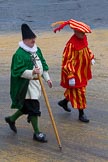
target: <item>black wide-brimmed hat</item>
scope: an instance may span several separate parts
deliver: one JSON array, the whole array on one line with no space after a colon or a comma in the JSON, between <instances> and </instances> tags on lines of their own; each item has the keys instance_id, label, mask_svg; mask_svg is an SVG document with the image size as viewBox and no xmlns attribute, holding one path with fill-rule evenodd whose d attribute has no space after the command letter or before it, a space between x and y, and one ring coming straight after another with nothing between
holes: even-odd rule
<instances>
[{"instance_id":1,"label":"black wide-brimmed hat","mask_svg":"<svg viewBox=\"0 0 108 162\"><path fill-rule=\"evenodd\" d=\"M22 37L23 41L25 39L29 39L36 38L36 36L27 24L23 24L21 25Z\"/></svg>"}]
</instances>

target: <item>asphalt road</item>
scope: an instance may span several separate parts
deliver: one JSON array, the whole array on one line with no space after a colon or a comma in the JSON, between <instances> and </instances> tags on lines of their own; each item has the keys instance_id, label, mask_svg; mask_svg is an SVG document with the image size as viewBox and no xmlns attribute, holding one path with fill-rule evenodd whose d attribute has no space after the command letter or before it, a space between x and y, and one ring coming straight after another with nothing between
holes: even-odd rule
<instances>
[{"instance_id":1,"label":"asphalt road","mask_svg":"<svg viewBox=\"0 0 108 162\"><path fill-rule=\"evenodd\" d=\"M12 32L12 31L16 32L20 30L20 27L22 23L26 23L33 27L31 28L35 30L37 34L40 30L43 31L51 31L52 29L50 25L54 22L62 20L63 21L70 19L74 19L85 22L86 23L91 26L92 30L94 28L108 28L108 1L106 0L89 0L91 1L83 0L57 0L53 1L49 0L42 1L44 0L29 0L31 1L23 0L18 0L20 1L14 0L0 0L0 31L1 33Z\"/></svg>"},{"instance_id":2,"label":"asphalt road","mask_svg":"<svg viewBox=\"0 0 108 162\"><path fill-rule=\"evenodd\" d=\"M86 111L86 113L90 119L90 124L85 124L78 121L78 114L77 110L72 109L72 113L68 113L63 110L57 104L58 100L60 99L63 94L63 89L60 88L59 81L55 78L58 77L59 79L59 73L53 72L52 76L53 80L53 86L52 90L45 85L51 107L57 127L61 142L62 146L62 151L60 151L55 135L49 115L45 104L43 96L40 101L41 105L42 115L39 120L41 130L47 134L48 139L48 143L42 143L36 142L32 140L33 132L31 125L26 122L26 116L22 117L16 121L16 126L19 132L16 134L13 133L8 126L8 124L4 122L4 117L9 115L13 113L14 111L10 109L10 104L11 102L9 96L9 76L7 72L0 76L0 131L0 162L107 162L108 160L108 102L106 98L102 98L97 94L101 93L93 94L87 93L88 104L88 108ZM93 88L92 82L88 90L90 92L92 86ZM53 67L56 68L58 67ZM93 83L94 84L95 80Z\"/></svg>"}]
</instances>

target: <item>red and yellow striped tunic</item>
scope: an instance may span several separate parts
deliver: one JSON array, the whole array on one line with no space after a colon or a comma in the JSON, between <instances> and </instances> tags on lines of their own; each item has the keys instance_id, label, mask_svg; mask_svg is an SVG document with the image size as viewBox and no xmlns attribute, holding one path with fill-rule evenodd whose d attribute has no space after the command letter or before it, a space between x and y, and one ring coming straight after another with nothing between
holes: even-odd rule
<instances>
[{"instance_id":1,"label":"red and yellow striped tunic","mask_svg":"<svg viewBox=\"0 0 108 162\"><path fill-rule=\"evenodd\" d=\"M65 98L70 101L73 108L81 109L85 109L86 107L86 99L85 95L87 83L92 77L91 68L91 61L94 57L94 56L88 47L88 44L86 34L83 39L79 39L76 35L73 35L69 41L67 43L63 53L62 63L61 76L61 86L67 89L66 90L64 93ZM69 86L69 79L72 79L70 78L75 78L75 86Z\"/></svg>"},{"instance_id":2,"label":"red and yellow striped tunic","mask_svg":"<svg viewBox=\"0 0 108 162\"><path fill-rule=\"evenodd\" d=\"M78 88L85 87L87 84L88 80L92 78L91 67L91 61L94 57L93 53L91 51L88 47L88 44L86 34L83 39L80 39L74 34L71 38L67 43L65 48L63 52L62 62L61 75L61 86L65 88ZM75 86L70 87L69 84L69 79L72 79L70 78L75 78Z\"/></svg>"}]
</instances>

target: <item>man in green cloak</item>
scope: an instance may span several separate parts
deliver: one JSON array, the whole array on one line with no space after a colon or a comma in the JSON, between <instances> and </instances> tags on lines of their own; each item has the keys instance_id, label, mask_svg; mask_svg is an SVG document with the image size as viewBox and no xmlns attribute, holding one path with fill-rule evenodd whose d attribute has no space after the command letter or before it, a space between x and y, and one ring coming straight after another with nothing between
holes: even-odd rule
<instances>
[{"instance_id":1,"label":"man in green cloak","mask_svg":"<svg viewBox=\"0 0 108 162\"><path fill-rule=\"evenodd\" d=\"M28 122L31 122L34 131L33 135L33 139L40 142L47 142L47 139L45 134L41 132L40 132L38 124L38 118L41 114L40 110L40 106L39 99L41 95L41 87L40 83L38 79L38 74L40 74L48 84L48 85L51 89L52 85L52 81L51 80L48 72L49 68L45 60L39 47L36 46L35 42L36 36L27 24L22 24L21 28L22 36L22 41L19 42L19 47L15 53L12 58L11 68L10 89L10 94L12 102L11 108L13 109L17 109L17 110L13 115L6 117L5 116L5 120L9 125L11 129L11 130L17 133L17 129L15 125L15 121L21 116L25 114L28 115L27 118ZM38 67L35 67L32 61L31 56L31 55L34 56L37 66Z\"/></svg>"}]
</instances>

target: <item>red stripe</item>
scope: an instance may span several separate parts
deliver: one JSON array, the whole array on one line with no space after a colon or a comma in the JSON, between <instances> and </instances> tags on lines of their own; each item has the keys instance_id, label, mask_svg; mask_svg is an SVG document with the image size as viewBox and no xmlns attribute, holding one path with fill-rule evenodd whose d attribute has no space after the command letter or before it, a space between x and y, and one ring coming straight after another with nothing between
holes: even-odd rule
<instances>
[{"instance_id":1,"label":"red stripe","mask_svg":"<svg viewBox=\"0 0 108 162\"><path fill-rule=\"evenodd\" d=\"M90 27L86 24L85 23L76 21L72 19L71 21L70 19L70 23L72 23L72 22L77 25L79 25L87 29L88 30L90 30Z\"/></svg>"},{"instance_id":2,"label":"red stripe","mask_svg":"<svg viewBox=\"0 0 108 162\"><path fill-rule=\"evenodd\" d=\"M79 30L83 32L88 32L86 33L92 32L90 30L85 27L81 26L81 23L80 25L74 24L73 23L71 24L70 25L71 28Z\"/></svg>"},{"instance_id":3,"label":"red stripe","mask_svg":"<svg viewBox=\"0 0 108 162\"><path fill-rule=\"evenodd\" d=\"M79 22L72 19L70 21L70 26L71 28L75 28L80 30L84 32L91 32L90 27L84 23L83 22Z\"/></svg>"},{"instance_id":4,"label":"red stripe","mask_svg":"<svg viewBox=\"0 0 108 162\"><path fill-rule=\"evenodd\" d=\"M72 22L73 22L82 26L90 30L90 27L86 24L82 22L76 21L72 19L72 20L69 21Z\"/></svg>"}]
</instances>

